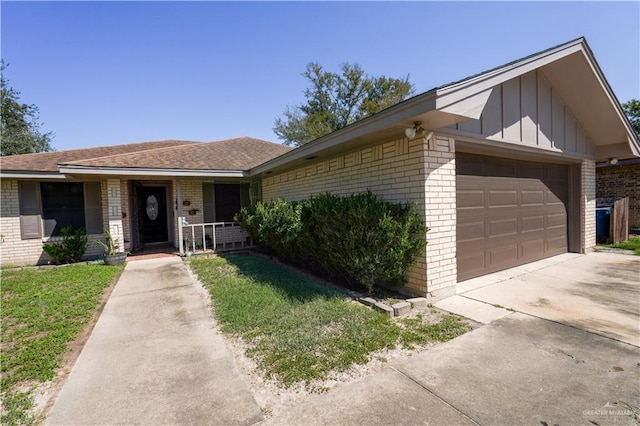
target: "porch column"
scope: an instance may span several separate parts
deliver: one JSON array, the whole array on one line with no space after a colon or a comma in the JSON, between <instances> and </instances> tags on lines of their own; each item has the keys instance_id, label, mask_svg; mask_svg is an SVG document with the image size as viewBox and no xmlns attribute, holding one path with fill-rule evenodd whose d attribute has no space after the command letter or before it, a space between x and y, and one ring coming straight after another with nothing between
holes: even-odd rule
<instances>
[{"instance_id":1,"label":"porch column","mask_svg":"<svg viewBox=\"0 0 640 426\"><path fill-rule=\"evenodd\" d=\"M183 230L182 226L184 217L182 215L182 201L183 203L181 192L182 192L181 185L181 181L178 179L176 179L176 210L177 216L176 224L178 232L178 241L180 257L185 255L185 249L183 245Z\"/></svg>"},{"instance_id":2,"label":"porch column","mask_svg":"<svg viewBox=\"0 0 640 426\"><path fill-rule=\"evenodd\" d=\"M124 252L124 236L122 218L122 205L120 179L107 179L108 209L109 231L114 241L119 247L117 252Z\"/></svg>"}]
</instances>

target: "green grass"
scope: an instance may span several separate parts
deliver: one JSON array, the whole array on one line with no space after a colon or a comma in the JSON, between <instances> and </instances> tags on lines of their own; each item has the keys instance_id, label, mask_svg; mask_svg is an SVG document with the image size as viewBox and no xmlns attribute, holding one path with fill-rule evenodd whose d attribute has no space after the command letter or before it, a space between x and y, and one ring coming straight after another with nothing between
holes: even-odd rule
<instances>
[{"instance_id":1,"label":"green grass","mask_svg":"<svg viewBox=\"0 0 640 426\"><path fill-rule=\"evenodd\" d=\"M1 424L28 424L34 420L28 414L32 399L27 389L54 378L56 370L60 365L68 343L72 341L91 318L106 287L110 285L123 267L78 264L58 268L26 269L2 269L1 299L2 303L1 329L2 333L2 351L0 355L0 392L3 402Z\"/></svg>"},{"instance_id":2,"label":"green grass","mask_svg":"<svg viewBox=\"0 0 640 426\"><path fill-rule=\"evenodd\" d=\"M347 370L351 365L366 363L373 352L402 345L410 348L433 341L446 341L469 330L460 317L447 315L440 323L429 325L420 320L405 320L397 323L377 312L349 300L344 292L327 287L259 257L246 255L230 255L224 258L192 259L190 265L211 294L215 312L224 332L240 336L249 344L248 355L254 358L265 377L274 379L286 388L297 383L309 384L314 380L328 379L331 373Z\"/></svg>"},{"instance_id":3,"label":"green grass","mask_svg":"<svg viewBox=\"0 0 640 426\"><path fill-rule=\"evenodd\" d=\"M610 245L610 247L629 250L633 250L634 251L636 255L640 256L640 236L636 236L634 237L630 237L627 241L615 244Z\"/></svg>"}]
</instances>

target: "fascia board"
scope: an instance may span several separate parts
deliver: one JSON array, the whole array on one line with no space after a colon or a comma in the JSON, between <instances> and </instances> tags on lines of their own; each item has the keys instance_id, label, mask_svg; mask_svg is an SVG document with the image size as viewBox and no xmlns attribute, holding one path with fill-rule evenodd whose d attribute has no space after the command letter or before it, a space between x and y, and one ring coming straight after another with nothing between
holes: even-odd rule
<instances>
[{"instance_id":1,"label":"fascia board","mask_svg":"<svg viewBox=\"0 0 640 426\"><path fill-rule=\"evenodd\" d=\"M70 177L60 173L54 172L43 172L21 171L8 171L0 170L0 178L5 179L55 179L59 180L64 179L69 179Z\"/></svg>"},{"instance_id":2,"label":"fascia board","mask_svg":"<svg viewBox=\"0 0 640 426\"><path fill-rule=\"evenodd\" d=\"M581 42L576 42L576 45L565 46L553 51L546 52L542 54L514 64L486 73L465 81L438 89L436 107L439 110L443 110L452 105L478 94L483 93L502 83L539 68L549 63L554 62L562 58L584 49Z\"/></svg>"}]
</instances>

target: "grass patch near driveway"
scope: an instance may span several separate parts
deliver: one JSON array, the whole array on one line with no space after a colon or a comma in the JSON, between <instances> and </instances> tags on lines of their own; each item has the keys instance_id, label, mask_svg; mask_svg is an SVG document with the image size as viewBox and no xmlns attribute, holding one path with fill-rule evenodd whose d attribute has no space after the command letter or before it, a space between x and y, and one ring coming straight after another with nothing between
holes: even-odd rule
<instances>
[{"instance_id":1,"label":"grass patch near driveway","mask_svg":"<svg viewBox=\"0 0 640 426\"><path fill-rule=\"evenodd\" d=\"M632 250L636 253L634 254L640 256L640 236L636 236L634 237L630 237L627 241L615 244L612 244L611 247L616 248L630 250Z\"/></svg>"},{"instance_id":2,"label":"grass patch near driveway","mask_svg":"<svg viewBox=\"0 0 640 426\"><path fill-rule=\"evenodd\" d=\"M56 369L60 366L68 344L72 342L93 316L104 290L112 283L123 267L112 267L101 265L76 264L68 266L51 268L2 269L1 301L2 305L1 325L2 335L2 351L0 357L0 393L3 398L1 424L26 424L35 421L28 412L33 402L30 392L34 387L55 377Z\"/></svg>"},{"instance_id":3,"label":"grass patch near driveway","mask_svg":"<svg viewBox=\"0 0 640 426\"><path fill-rule=\"evenodd\" d=\"M372 353L387 348L392 349L401 344L408 348L434 341L446 341L469 330L466 324L460 317L448 316L438 324L427 324L417 319L396 321L350 300L345 293L337 289L329 288L260 257L248 255L231 255L224 257L217 257L191 260L190 265L211 294L216 316L224 332L239 336L250 346L246 353L253 358L267 378L274 379L283 387L330 378L331 372L342 372L354 365L368 362Z\"/></svg>"}]
</instances>

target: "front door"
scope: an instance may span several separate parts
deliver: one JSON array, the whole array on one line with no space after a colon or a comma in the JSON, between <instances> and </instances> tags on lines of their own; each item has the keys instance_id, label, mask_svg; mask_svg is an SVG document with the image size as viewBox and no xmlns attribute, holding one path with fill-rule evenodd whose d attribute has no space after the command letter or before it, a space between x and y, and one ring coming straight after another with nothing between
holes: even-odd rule
<instances>
[{"instance_id":1,"label":"front door","mask_svg":"<svg viewBox=\"0 0 640 426\"><path fill-rule=\"evenodd\" d=\"M139 216L141 220L141 224L144 243L149 243L164 242L168 241L167 209L166 200L166 187L143 187L138 190L139 198Z\"/></svg>"}]
</instances>

